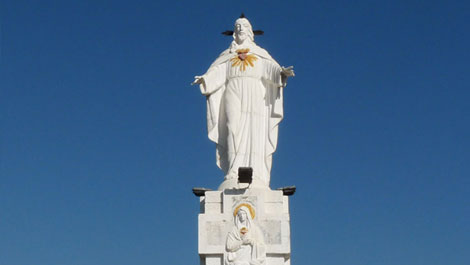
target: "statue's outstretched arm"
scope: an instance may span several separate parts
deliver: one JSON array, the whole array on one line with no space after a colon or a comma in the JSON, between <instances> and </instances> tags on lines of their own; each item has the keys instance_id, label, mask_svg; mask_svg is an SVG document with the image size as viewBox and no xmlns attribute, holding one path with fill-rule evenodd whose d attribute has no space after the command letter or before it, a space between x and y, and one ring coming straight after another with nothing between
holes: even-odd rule
<instances>
[{"instance_id":1,"label":"statue's outstretched arm","mask_svg":"<svg viewBox=\"0 0 470 265\"><path fill-rule=\"evenodd\" d=\"M293 66L290 66L286 68L285 67L281 67L281 82L283 87L285 87L287 82L288 77L292 77L295 76L294 69L293 71Z\"/></svg>"},{"instance_id":2,"label":"statue's outstretched arm","mask_svg":"<svg viewBox=\"0 0 470 265\"><path fill-rule=\"evenodd\" d=\"M200 84L203 82L203 76L197 76L193 77L196 79L191 83L191 85Z\"/></svg>"}]
</instances>

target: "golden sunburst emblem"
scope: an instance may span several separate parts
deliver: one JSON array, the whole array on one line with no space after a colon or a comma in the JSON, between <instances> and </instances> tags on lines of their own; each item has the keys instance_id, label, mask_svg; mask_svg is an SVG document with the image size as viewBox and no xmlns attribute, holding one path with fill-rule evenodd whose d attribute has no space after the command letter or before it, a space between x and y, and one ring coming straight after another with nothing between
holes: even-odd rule
<instances>
[{"instance_id":1,"label":"golden sunburst emblem","mask_svg":"<svg viewBox=\"0 0 470 265\"><path fill-rule=\"evenodd\" d=\"M250 51L247 47L247 49L240 49L236 50L237 54L236 56L231 59L232 65L232 67L237 67L238 65L241 71L245 71L247 66L251 66L252 67L254 66L254 62L258 59L255 55L251 54L246 54Z\"/></svg>"}]
</instances>

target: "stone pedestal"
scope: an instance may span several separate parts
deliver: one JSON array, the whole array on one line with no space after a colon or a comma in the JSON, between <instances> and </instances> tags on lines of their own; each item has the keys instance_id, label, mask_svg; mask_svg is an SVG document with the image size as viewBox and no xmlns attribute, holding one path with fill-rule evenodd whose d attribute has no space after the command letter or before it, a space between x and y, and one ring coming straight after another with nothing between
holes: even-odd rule
<instances>
[{"instance_id":1,"label":"stone pedestal","mask_svg":"<svg viewBox=\"0 0 470 265\"><path fill-rule=\"evenodd\" d=\"M275 191L268 189L259 189L252 188L248 189L237 189L218 191L209 191L205 192L205 196L200 197L199 234L198 250L200 257L201 265L222 265L227 264L228 253L226 245L228 235L234 228L234 218L236 218L237 210L243 205L248 207L253 217L252 221L259 231L264 241L262 249L265 254L264 265L290 265L290 223L289 214L288 197L283 195L282 191Z\"/></svg>"}]
</instances>

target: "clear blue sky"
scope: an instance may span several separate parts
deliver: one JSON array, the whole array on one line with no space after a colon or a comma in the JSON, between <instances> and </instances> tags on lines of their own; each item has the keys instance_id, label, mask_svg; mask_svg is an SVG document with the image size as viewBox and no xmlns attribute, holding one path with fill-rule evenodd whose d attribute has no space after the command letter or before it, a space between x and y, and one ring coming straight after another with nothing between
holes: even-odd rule
<instances>
[{"instance_id":1,"label":"clear blue sky","mask_svg":"<svg viewBox=\"0 0 470 265\"><path fill-rule=\"evenodd\" d=\"M271 188L295 184L299 189L291 199L292 264L341 265L470 265L470 51L470 3L466 1L265 1L41 1L5 0L0 3L1 52L0 97L0 265L107 265L198 264L197 245L198 200L190 191L195 186L217 188L223 176L216 166L214 145L206 138L205 99L190 83L194 75L202 74L221 51L227 48L232 39L221 35L243 11L256 28L266 32L255 40L283 66L294 65L296 74L285 90L285 119L281 125L278 149L274 157Z\"/></svg>"}]
</instances>

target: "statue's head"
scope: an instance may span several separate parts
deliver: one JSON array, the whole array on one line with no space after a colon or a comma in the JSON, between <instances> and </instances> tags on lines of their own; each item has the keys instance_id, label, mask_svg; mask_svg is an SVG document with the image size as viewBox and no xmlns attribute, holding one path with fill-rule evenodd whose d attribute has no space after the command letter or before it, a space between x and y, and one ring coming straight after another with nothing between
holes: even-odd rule
<instances>
[{"instance_id":1,"label":"statue's head","mask_svg":"<svg viewBox=\"0 0 470 265\"><path fill-rule=\"evenodd\" d=\"M242 208L238 211L237 216L240 222L245 222L247 220L248 214L245 209Z\"/></svg>"},{"instance_id":2,"label":"statue's head","mask_svg":"<svg viewBox=\"0 0 470 265\"><path fill-rule=\"evenodd\" d=\"M248 203L240 203L235 209L233 213L234 217L239 217L240 212L244 212L248 217L248 214L250 218L253 219L255 218L255 210L252 205L251 205Z\"/></svg>"},{"instance_id":3,"label":"statue's head","mask_svg":"<svg viewBox=\"0 0 470 265\"><path fill-rule=\"evenodd\" d=\"M234 213L234 217L235 225L240 228L245 227L249 228L251 227L251 223L255 216L254 208L249 204L247 203L243 203L239 205L235 209Z\"/></svg>"},{"instance_id":4,"label":"statue's head","mask_svg":"<svg viewBox=\"0 0 470 265\"><path fill-rule=\"evenodd\" d=\"M245 17L241 17L235 21L234 29L234 33L233 36L235 40L238 44L240 44L244 43L247 39L252 42L254 41L254 35L252 27L250 22Z\"/></svg>"}]
</instances>

